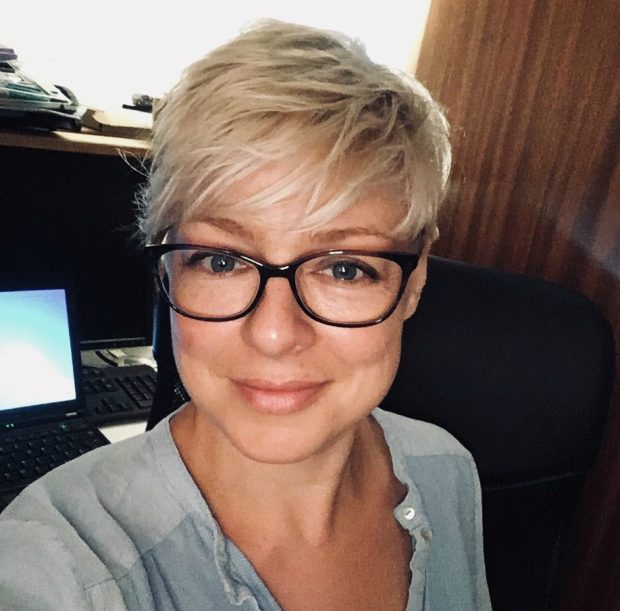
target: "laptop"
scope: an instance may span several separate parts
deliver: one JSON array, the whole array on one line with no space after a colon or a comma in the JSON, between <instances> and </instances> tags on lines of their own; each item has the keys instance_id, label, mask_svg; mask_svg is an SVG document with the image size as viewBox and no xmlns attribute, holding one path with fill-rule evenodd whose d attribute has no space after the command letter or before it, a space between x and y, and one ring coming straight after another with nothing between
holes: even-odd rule
<instances>
[{"instance_id":1,"label":"laptop","mask_svg":"<svg viewBox=\"0 0 620 611\"><path fill-rule=\"evenodd\" d=\"M69 283L64 282L40 284L32 283L0 287L0 511L27 485L48 471L92 449L110 443L100 431L87 420L80 382L80 354L73 327L72 298Z\"/></svg>"}]
</instances>

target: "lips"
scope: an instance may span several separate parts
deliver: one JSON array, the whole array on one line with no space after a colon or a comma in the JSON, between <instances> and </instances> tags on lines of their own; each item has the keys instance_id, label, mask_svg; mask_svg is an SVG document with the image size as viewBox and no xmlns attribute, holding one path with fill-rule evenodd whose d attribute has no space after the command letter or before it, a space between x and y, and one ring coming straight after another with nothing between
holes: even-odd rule
<instances>
[{"instance_id":1,"label":"lips","mask_svg":"<svg viewBox=\"0 0 620 611\"><path fill-rule=\"evenodd\" d=\"M287 415L301 411L309 406L326 385L326 382L290 381L278 383L257 379L246 379L242 380L233 380L233 384L245 401L253 410L266 415Z\"/></svg>"}]
</instances>

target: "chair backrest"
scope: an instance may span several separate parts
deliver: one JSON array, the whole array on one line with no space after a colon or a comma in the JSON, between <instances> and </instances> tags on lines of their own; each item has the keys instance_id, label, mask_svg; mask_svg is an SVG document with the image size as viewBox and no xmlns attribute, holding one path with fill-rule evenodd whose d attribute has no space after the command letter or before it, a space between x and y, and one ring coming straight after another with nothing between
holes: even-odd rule
<instances>
[{"instance_id":1,"label":"chair backrest","mask_svg":"<svg viewBox=\"0 0 620 611\"><path fill-rule=\"evenodd\" d=\"M483 268L431 256L427 283L417 313L405 324L401 360L395 381L381 407L394 412L435 423L450 431L471 451L479 470L483 492L483 513L487 574L494 611L554 610L571 530L586 476L599 449L610 402L614 376L614 340L610 326L594 304L580 294L543 280ZM178 377L171 350L168 308L160 299L156 316L154 350L159 370L157 390L149 428L188 398Z\"/></svg>"}]
</instances>

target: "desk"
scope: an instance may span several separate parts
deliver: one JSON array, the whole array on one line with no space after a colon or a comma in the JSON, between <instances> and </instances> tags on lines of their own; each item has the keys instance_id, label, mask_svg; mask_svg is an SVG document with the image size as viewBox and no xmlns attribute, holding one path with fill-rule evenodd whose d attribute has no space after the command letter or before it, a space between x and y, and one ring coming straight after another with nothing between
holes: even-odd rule
<instances>
[{"instance_id":1,"label":"desk","mask_svg":"<svg viewBox=\"0 0 620 611\"><path fill-rule=\"evenodd\" d=\"M102 434L112 443L124 440L142 433L146 430L146 421L139 421L141 422L136 422L104 426L99 428Z\"/></svg>"},{"instance_id":2,"label":"desk","mask_svg":"<svg viewBox=\"0 0 620 611\"><path fill-rule=\"evenodd\" d=\"M115 424L98 427L104 436L112 443L129 438L144 432L146 428L146 420L143 421ZM130 359L156 368L156 363L152 356L152 346L142 346L138 347L129 347L115 350L120 361L126 359ZM81 352L81 362L83 366L94 367L106 367L106 365L95 350L85 350Z\"/></svg>"},{"instance_id":3,"label":"desk","mask_svg":"<svg viewBox=\"0 0 620 611\"><path fill-rule=\"evenodd\" d=\"M15 130L0 130L0 146L90 154L116 156L120 153L127 153L142 157L147 156L150 150L150 142L146 140L138 140L101 135L91 130L84 129L80 132L32 130L19 131Z\"/></svg>"}]
</instances>

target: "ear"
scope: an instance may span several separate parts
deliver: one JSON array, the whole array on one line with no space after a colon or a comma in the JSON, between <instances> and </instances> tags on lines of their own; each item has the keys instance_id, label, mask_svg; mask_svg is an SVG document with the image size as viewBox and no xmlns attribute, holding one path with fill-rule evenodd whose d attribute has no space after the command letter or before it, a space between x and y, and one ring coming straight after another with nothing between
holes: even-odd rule
<instances>
[{"instance_id":1,"label":"ear","mask_svg":"<svg viewBox=\"0 0 620 611\"><path fill-rule=\"evenodd\" d=\"M417 267L411 275L408 281L403 298L404 302L404 315L405 319L410 318L416 310L421 296L422 291L427 279L427 269L428 257L433 240L429 238L425 240L424 245L421 251L419 261Z\"/></svg>"}]
</instances>

